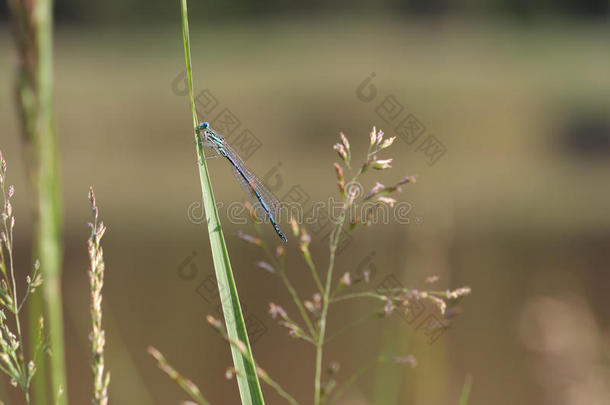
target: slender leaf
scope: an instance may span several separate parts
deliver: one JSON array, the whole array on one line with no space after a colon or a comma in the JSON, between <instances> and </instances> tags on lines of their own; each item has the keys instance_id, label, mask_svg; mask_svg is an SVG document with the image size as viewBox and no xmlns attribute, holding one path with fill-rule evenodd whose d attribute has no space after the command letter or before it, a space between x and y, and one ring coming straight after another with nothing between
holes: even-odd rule
<instances>
[{"instance_id":1,"label":"slender leaf","mask_svg":"<svg viewBox=\"0 0 610 405\"><path fill-rule=\"evenodd\" d=\"M260 383L255 369L250 345L235 283L214 197L198 127L198 121L194 104L187 6L186 0L181 0L182 24L187 77L198 161L201 188L214 265L219 291L224 292L220 295L228 336L232 339L241 341L247 346L246 354L242 355L238 349L231 346L234 365L237 372L237 378L242 404L246 405L259 404L264 404ZM249 356L250 362L243 356Z\"/></svg>"}]
</instances>

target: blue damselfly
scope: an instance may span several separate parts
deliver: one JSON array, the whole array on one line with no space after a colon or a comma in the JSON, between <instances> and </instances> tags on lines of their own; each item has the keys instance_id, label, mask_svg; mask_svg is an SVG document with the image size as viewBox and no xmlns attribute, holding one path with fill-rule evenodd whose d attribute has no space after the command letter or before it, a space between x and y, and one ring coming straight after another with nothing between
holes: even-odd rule
<instances>
[{"instance_id":1,"label":"blue damselfly","mask_svg":"<svg viewBox=\"0 0 610 405\"><path fill-rule=\"evenodd\" d=\"M211 128L208 122L204 122L199 125L201 138L203 145L212 148L218 155L227 159L232 165L234 175L238 182L251 199L255 208L261 207L273 226L276 232L283 241L287 243L287 238L279 227L276 221L279 214L281 205L278 199L246 165L243 160L231 146L227 144L224 137Z\"/></svg>"}]
</instances>

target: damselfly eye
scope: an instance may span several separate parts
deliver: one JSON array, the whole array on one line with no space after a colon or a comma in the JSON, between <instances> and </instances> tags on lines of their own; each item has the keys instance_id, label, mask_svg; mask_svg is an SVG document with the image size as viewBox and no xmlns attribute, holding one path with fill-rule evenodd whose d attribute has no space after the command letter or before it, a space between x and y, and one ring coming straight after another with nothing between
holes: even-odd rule
<instances>
[{"instance_id":1,"label":"damselfly eye","mask_svg":"<svg viewBox=\"0 0 610 405\"><path fill-rule=\"evenodd\" d=\"M200 130L208 129L209 128L209 124L206 120L205 122L201 123L199 129L200 127Z\"/></svg>"}]
</instances>

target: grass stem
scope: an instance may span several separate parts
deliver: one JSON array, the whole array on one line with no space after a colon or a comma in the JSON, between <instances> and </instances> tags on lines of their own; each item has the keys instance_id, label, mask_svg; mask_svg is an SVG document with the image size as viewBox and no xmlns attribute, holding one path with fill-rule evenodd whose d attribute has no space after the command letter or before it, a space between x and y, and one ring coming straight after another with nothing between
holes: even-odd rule
<instances>
[{"instance_id":1,"label":"grass stem","mask_svg":"<svg viewBox=\"0 0 610 405\"><path fill-rule=\"evenodd\" d=\"M316 352L316 358L314 390L314 404L319 405L321 400L321 387L322 365L323 348L326 330L328 310L330 302L330 297L332 282L332 277L337 248L340 238L340 232L343 227L345 221L346 213L345 208L340 215L334 231L331 235L329 264L326 279L322 304L322 310L320 320L319 332L317 337Z\"/></svg>"},{"instance_id":2,"label":"grass stem","mask_svg":"<svg viewBox=\"0 0 610 405\"><path fill-rule=\"evenodd\" d=\"M237 380L243 405L263 405L264 401L260 384L254 366L254 361L247 333L236 286L213 192L211 181L207 167L200 133L198 127L198 120L194 103L189 30L188 19L187 0L180 0L181 8L182 28L189 96L197 154L202 196L217 282L219 291L230 292L220 294L222 307L229 338L244 342L247 350L243 353L231 346L234 365L237 372Z\"/></svg>"},{"instance_id":3,"label":"grass stem","mask_svg":"<svg viewBox=\"0 0 610 405\"><path fill-rule=\"evenodd\" d=\"M15 40L19 56L19 67L17 73L17 103L22 126L23 138L26 148L33 155L27 160L32 163L28 171L37 193L34 257L40 261L44 282L42 296L34 296L29 305L30 330L37 330L41 314L45 312L49 327L51 356L46 366L45 359L41 360L34 383L34 395L38 405L50 404L55 397L57 405L67 405L67 396L62 394L67 389L66 380L61 281L62 250L61 237L61 210L57 146L54 118L53 93L53 60L52 33L53 27L52 14L53 0L39 0L31 2L11 0L9 5L13 14ZM30 342L30 354L33 358L37 347L36 342ZM50 379L53 393L49 395L47 384Z\"/></svg>"}]
</instances>

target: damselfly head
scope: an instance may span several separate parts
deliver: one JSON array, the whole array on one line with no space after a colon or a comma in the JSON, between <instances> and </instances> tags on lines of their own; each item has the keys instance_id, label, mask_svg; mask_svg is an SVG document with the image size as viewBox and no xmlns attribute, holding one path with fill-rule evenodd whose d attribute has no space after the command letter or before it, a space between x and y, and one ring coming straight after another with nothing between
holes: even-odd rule
<instances>
[{"instance_id":1,"label":"damselfly head","mask_svg":"<svg viewBox=\"0 0 610 405\"><path fill-rule=\"evenodd\" d=\"M202 123L201 123L199 127L200 130L205 130L210 128L210 126L208 122L206 121Z\"/></svg>"}]
</instances>

